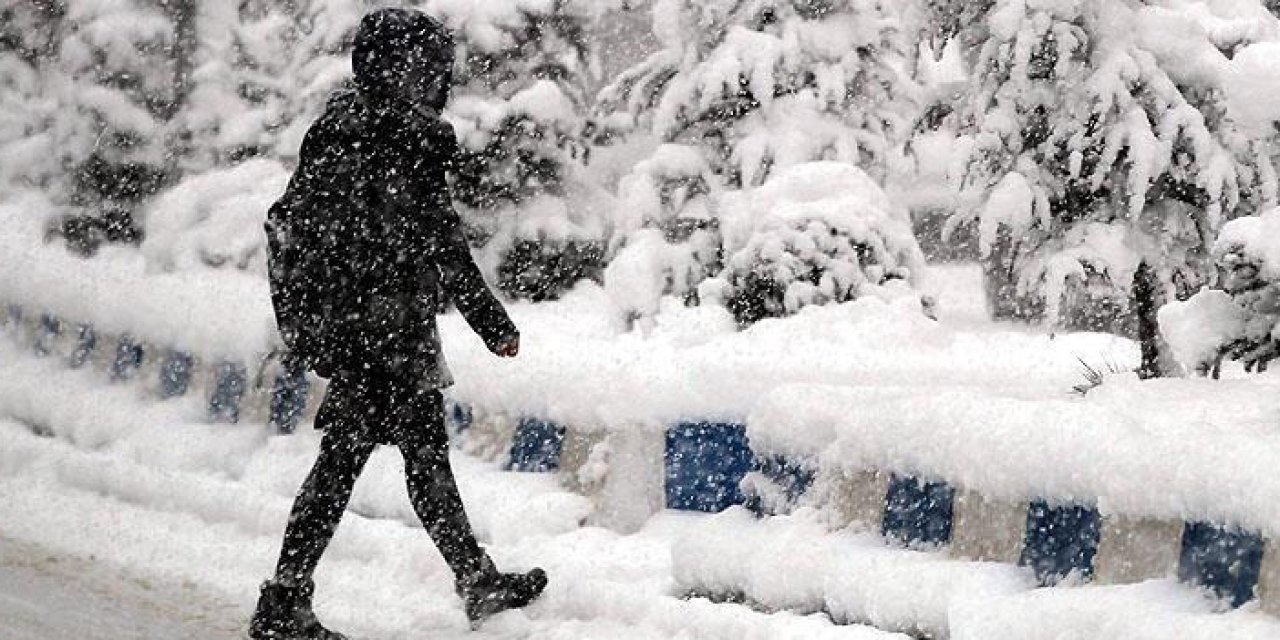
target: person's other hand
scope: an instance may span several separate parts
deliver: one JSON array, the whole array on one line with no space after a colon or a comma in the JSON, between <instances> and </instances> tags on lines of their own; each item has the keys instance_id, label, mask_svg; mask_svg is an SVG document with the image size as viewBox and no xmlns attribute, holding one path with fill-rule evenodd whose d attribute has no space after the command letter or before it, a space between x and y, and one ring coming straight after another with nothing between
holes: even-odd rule
<instances>
[{"instance_id":1,"label":"person's other hand","mask_svg":"<svg viewBox=\"0 0 1280 640\"><path fill-rule=\"evenodd\" d=\"M517 334L506 339L495 347L493 352L500 357L509 358L513 358L517 356L519 352L520 342L519 336Z\"/></svg>"}]
</instances>

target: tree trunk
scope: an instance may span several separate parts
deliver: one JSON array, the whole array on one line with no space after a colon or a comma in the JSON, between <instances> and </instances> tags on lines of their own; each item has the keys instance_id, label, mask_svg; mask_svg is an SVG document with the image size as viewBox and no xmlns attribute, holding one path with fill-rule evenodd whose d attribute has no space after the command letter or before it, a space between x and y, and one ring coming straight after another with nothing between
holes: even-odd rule
<instances>
[{"instance_id":1,"label":"tree trunk","mask_svg":"<svg viewBox=\"0 0 1280 640\"><path fill-rule=\"evenodd\" d=\"M1149 379L1176 375L1176 369L1168 355L1159 331L1158 312L1164 301L1164 293L1157 272L1144 260L1135 272L1130 301L1131 307L1136 317L1137 335L1141 351L1141 362L1138 372L1140 379Z\"/></svg>"}]
</instances>

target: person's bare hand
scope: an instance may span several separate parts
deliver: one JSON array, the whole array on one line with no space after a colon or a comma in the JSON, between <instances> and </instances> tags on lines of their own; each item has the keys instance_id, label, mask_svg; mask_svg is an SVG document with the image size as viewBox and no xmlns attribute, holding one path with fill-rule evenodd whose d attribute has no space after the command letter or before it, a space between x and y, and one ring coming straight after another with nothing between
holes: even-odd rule
<instances>
[{"instance_id":1,"label":"person's bare hand","mask_svg":"<svg viewBox=\"0 0 1280 640\"><path fill-rule=\"evenodd\" d=\"M519 352L520 344L519 336L512 336L497 346L494 353L500 357L509 358L513 358L517 356Z\"/></svg>"}]
</instances>

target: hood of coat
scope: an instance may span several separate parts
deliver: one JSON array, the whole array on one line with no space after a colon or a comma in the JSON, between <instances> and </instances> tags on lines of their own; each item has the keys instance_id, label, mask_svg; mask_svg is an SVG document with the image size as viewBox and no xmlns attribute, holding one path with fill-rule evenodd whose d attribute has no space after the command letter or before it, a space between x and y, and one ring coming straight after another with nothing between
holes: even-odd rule
<instances>
[{"instance_id":1,"label":"hood of coat","mask_svg":"<svg viewBox=\"0 0 1280 640\"><path fill-rule=\"evenodd\" d=\"M372 97L384 97L406 101L413 105L426 106L438 112L443 109L448 98L454 60L454 41L451 33L439 20L418 11L395 8L384 8L369 13L362 20L355 36L352 54L352 65L356 84L361 92Z\"/></svg>"}]
</instances>

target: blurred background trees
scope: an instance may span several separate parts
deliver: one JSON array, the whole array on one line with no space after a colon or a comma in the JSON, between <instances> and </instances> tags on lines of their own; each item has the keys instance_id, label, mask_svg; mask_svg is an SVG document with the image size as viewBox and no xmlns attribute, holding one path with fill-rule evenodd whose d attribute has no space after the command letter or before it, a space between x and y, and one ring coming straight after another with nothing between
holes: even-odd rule
<instances>
[{"instance_id":1,"label":"blurred background trees","mask_svg":"<svg viewBox=\"0 0 1280 640\"><path fill-rule=\"evenodd\" d=\"M864 295L911 295L929 307L923 259L980 259L987 275L990 307L996 317L1140 337L1148 347L1146 373L1160 373L1157 308L1218 281L1212 245L1225 222L1276 206L1275 119L1259 89L1273 86L1268 46L1280 39L1275 2L1184 0L709 0L512 0L427 0L406 3L438 16L457 34L454 98L445 116L456 126L463 151L454 171L455 195L484 268L508 297L552 301L585 279L603 284L628 324L652 317L667 297L684 304L724 304L742 325ZM348 49L359 17L376 3L314 0L33 0L0 8L0 189L41 191L64 212L49 231L83 254L107 244L141 245L158 269L261 269L255 221L286 179L305 129L349 75Z\"/></svg>"}]
</instances>

